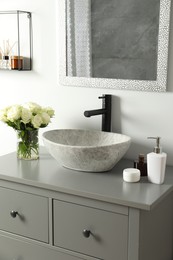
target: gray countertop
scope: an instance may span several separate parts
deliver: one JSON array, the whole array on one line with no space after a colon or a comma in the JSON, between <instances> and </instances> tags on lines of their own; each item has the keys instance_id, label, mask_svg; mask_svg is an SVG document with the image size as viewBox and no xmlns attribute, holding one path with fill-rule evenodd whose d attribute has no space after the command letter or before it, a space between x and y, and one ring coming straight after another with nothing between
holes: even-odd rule
<instances>
[{"instance_id":1,"label":"gray countertop","mask_svg":"<svg viewBox=\"0 0 173 260\"><path fill-rule=\"evenodd\" d=\"M150 210L168 194L173 191L173 167L167 167L165 183L161 185L153 184L149 183L146 177L142 177L140 182L136 183L127 183L123 181L122 175L123 169L133 167L133 161L122 159L111 171L103 173L89 173L70 170L62 167L48 154L44 148L40 152L40 160L31 161L17 160L15 152L0 157L0 180L5 180L42 188L65 193L94 199L117 204L136 208L146 210Z\"/></svg>"}]
</instances>

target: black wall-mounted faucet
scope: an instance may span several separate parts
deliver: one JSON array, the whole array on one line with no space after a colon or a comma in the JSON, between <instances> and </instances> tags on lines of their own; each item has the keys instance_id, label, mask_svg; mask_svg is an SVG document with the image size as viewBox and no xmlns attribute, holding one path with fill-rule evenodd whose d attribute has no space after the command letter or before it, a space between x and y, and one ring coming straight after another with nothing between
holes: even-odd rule
<instances>
[{"instance_id":1,"label":"black wall-mounted faucet","mask_svg":"<svg viewBox=\"0 0 173 260\"><path fill-rule=\"evenodd\" d=\"M97 115L102 115L102 131L111 132L111 110L112 96L110 95L103 95L98 99L102 99L102 109L98 109L94 110L85 111L84 114L85 117L89 117Z\"/></svg>"}]
</instances>

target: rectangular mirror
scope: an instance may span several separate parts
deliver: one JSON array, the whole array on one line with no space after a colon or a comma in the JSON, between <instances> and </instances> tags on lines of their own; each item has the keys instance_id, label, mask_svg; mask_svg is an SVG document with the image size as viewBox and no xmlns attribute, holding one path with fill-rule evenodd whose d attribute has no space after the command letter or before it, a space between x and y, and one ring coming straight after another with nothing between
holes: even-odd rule
<instances>
[{"instance_id":1,"label":"rectangular mirror","mask_svg":"<svg viewBox=\"0 0 173 260\"><path fill-rule=\"evenodd\" d=\"M60 80L62 84L75 86L108 88L150 91L166 91L167 79L167 63L168 53L169 31L170 14L171 0L74 0L59 0L60 19L61 45Z\"/></svg>"}]
</instances>

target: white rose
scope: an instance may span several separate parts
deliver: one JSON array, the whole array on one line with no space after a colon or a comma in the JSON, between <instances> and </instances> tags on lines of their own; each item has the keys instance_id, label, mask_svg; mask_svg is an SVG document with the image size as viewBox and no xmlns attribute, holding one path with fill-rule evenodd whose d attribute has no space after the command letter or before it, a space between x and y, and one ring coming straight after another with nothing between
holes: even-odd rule
<instances>
[{"instance_id":1,"label":"white rose","mask_svg":"<svg viewBox=\"0 0 173 260\"><path fill-rule=\"evenodd\" d=\"M8 121L7 118L7 113L6 109L2 109L1 111L0 109L0 121L7 122Z\"/></svg>"},{"instance_id":2,"label":"white rose","mask_svg":"<svg viewBox=\"0 0 173 260\"><path fill-rule=\"evenodd\" d=\"M15 122L13 121L18 120L21 116L21 106L17 105L14 105L10 107L7 111L7 119L12 122Z\"/></svg>"},{"instance_id":3,"label":"white rose","mask_svg":"<svg viewBox=\"0 0 173 260\"><path fill-rule=\"evenodd\" d=\"M29 102L29 104L28 102L26 106L32 113L36 114L40 113L42 109L41 106L36 103L32 102Z\"/></svg>"},{"instance_id":4,"label":"white rose","mask_svg":"<svg viewBox=\"0 0 173 260\"><path fill-rule=\"evenodd\" d=\"M24 124L26 124L30 122L32 115L31 111L30 110L26 108L22 108L22 110L21 117Z\"/></svg>"},{"instance_id":5,"label":"white rose","mask_svg":"<svg viewBox=\"0 0 173 260\"><path fill-rule=\"evenodd\" d=\"M41 112L42 121L44 125L46 125L50 123L50 115L49 117L48 113L44 112L42 114Z\"/></svg>"},{"instance_id":6,"label":"white rose","mask_svg":"<svg viewBox=\"0 0 173 260\"><path fill-rule=\"evenodd\" d=\"M47 107L46 109L45 107L45 112L48 113L49 116L52 117L53 117L55 113L53 109L51 107Z\"/></svg>"},{"instance_id":7,"label":"white rose","mask_svg":"<svg viewBox=\"0 0 173 260\"><path fill-rule=\"evenodd\" d=\"M35 115L31 120L32 124L34 127L34 128L38 128L43 124L42 117L39 115Z\"/></svg>"}]
</instances>

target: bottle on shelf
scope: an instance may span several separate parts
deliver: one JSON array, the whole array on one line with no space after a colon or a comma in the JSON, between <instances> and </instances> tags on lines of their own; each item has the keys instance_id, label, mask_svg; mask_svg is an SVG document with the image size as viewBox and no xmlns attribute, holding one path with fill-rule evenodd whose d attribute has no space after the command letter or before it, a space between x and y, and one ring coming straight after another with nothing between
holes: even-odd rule
<instances>
[{"instance_id":1,"label":"bottle on shelf","mask_svg":"<svg viewBox=\"0 0 173 260\"><path fill-rule=\"evenodd\" d=\"M11 70L9 69L11 69L10 58L8 55L4 55L3 57L2 55L1 65L1 69Z\"/></svg>"}]
</instances>

